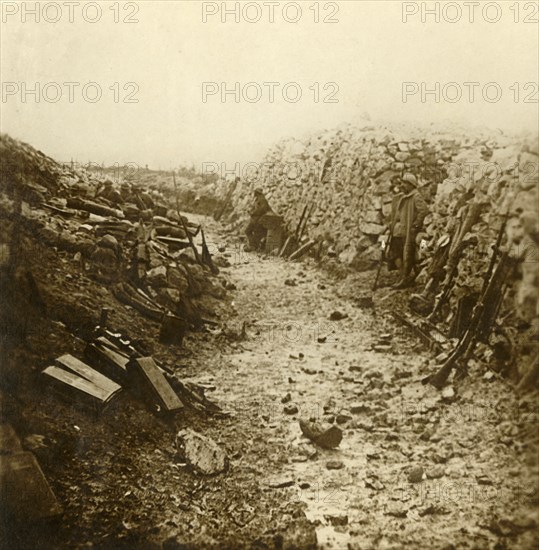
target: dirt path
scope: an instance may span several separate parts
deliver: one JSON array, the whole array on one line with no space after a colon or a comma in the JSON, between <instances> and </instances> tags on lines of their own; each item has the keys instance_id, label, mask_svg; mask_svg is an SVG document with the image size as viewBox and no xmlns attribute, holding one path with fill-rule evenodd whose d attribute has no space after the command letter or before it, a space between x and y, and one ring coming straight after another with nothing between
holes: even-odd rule
<instances>
[{"instance_id":1,"label":"dirt path","mask_svg":"<svg viewBox=\"0 0 539 550\"><path fill-rule=\"evenodd\" d=\"M408 333L390 321L388 315L354 307L347 282L337 284L314 267L239 252L239 246L228 244L228 259L233 265L225 271L236 286L230 324L238 334L245 320L247 339L237 343L237 348L223 355L207 372L218 387L212 397L236 412L239 436L264 440L265 456L260 468L260 485L293 484L288 488L272 489L284 501L303 501L308 519L320 522L316 530L319 546L366 548L500 548L532 548L537 542L537 456L533 433L538 418L531 403L517 401L503 382L468 379L443 399L440 393L421 384L430 355ZM316 449L302 436L298 423L299 417L335 420L344 430L344 439L337 450ZM379 352L372 349L384 333L390 334L392 350ZM408 475L415 466L424 470L420 483L409 483ZM329 316L336 310L347 317L331 322ZM251 463L248 451L237 465Z\"/></svg>"}]
</instances>

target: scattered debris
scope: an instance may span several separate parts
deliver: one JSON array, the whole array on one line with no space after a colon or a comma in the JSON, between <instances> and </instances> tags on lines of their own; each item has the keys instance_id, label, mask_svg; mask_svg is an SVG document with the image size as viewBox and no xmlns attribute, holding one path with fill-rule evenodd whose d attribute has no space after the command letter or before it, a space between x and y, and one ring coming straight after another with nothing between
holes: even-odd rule
<instances>
[{"instance_id":1,"label":"scattered debris","mask_svg":"<svg viewBox=\"0 0 539 550\"><path fill-rule=\"evenodd\" d=\"M326 464L326 468L329 470L339 470L343 468L344 468L344 464L342 461L338 461L334 460L335 461L328 461Z\"/></svg>"},{"instance_id":2,"label":"scattered debris","mask_svg":"<svg viewBox=\"0 0 539 550\"><path fill-rule=\"evenodd\" d=\"M369 474L365 479L365 487L371 489L378 491L380 491L384 489L385 488L384 484L373 474Z\"/></svg>"},{"instance_id":3,"label":"scattered debris","mask_svg":"<svg viewBox=\"0 0 539 550\"><path fill-rule=\"evenodd\" d=\"M373 346L373 350L380 353L389 353L393 351L393 345L391 344L381 343L383 344L376 344Z\"/></svg>"},{"instance_id":4,"label":"scattered debris","mask_svg":"<svg viewBox=\"0 0 539 550\"><path fill-rule=\"evenodd\" d=\"M328 514L324 514L324 517L331 525L336 526L344 526L348 524L348 515L344 513L326 513Z\"/></svg>"},{"instance_id":5,"label":"scattered debris","mask_svg":"<svg viewBox=\"0 0 539 550\"><path fill-rule=\"evenodd\" d=\"M301 370L305 373L309 375L314 375L318 373L318 372L316 369L304 366Z\"/></svg>"},{"instance_id":6,"label":"scattered debris","mask_svg":"<svg viewBox=\"0 0 539 550\"><path fill-rule=\"evenodd\" d=\"M451 402L455 400L456 398L456 394L454 388L451 386L447 386L442 389L441 396L443 401L447 402Z\"/></svg>"},{"instance_id":7,"label":"scattered debris","mask_svg":"<svg viewBox=\"0 0 539 550\"><path fill-rule=\"evenodd\" d=\"M352 418L351 414L347 411L343 410L344 411L340 411L336 416L335 419L338 424L344 424L349 421L353 419Z\"/></svg>"},{"instance_id":8,"label":"scattered debris","mask_svg":"<svg viewBox=\"0 0 539 550\"><path fill-rule=\"evenodd\" d=\"M349 316L348 315L337 310L333 312L332 312L329 317L329 320L333 321L337 321L345 319Z\"/></svg>"},{"instance_id":9,"label":"scattered debris","mask_svg":"<svg viewBox=\"0 0 539 550\"><path fill-rule=\"evenodd\" d=\"M268 486L271 488L285 488L293 486L296 482L292 479L276 479L278 480L273 480L268 482Z\"/></svg>"},{"instance_id":10,"label":"scattered debris","mask_svg":"<svg viewBox=\"0 0 539 550\"><path fill-rule=\"evenodd\" d=\"M336 448L340 443L342 441L343 433L341 429L335 425L325 426L318 422L301 420L300 418L299 422L302 433L320 447L328 449Z\"/></svg>"},{"instance_id":11,"label":"scattered debris","mask_svg":"<svg viewBox=\"0 0 539 550\"><path fill-rule=\"evenodd\" d=\"M427 479L437 479L442 478L445 474L445 468L441 466L436 466L426 471L426 475Z\"/></svg>"},{"instance_id":12,"label":"scattered debris","mask_svg":"<svg viewBox=\"0 0 539 550\"><path fill-rule=\"evenodd\" d=\"M298 413L299 412L299 408L294 404L288 404L290 405L286 405L283 410L284 410L285 414L289 415L293 415Z\"/></svg>"},{"instance_id":13,"label":"scattered debris","mask_svg":"<svg viewBox=\"0 0 539 550\"><path fill-rule=\"evenodd\" d=\"M408 481L411 483L418 483L422 481L423 481L425 474L423 468L419 466L417 466L412 468L408 474Z\"/></svg>"}]
</instances>

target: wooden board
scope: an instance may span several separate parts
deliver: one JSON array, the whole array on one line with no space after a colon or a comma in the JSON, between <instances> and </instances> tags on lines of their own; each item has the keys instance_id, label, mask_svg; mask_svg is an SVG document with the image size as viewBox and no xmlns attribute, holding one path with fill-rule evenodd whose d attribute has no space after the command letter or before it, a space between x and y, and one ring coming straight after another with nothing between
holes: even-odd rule
<instances>
[{"instance_id":1,"label":"wooden board","mask_svg":"<svg viewBox=\"0 0 539 550\"><path fill-rule=\"evenodd\" d=\"M115 382L119 384L125 384L127 380L127 365L130 359L119 352L114 350L107 346L96 343L88 343L85 349L84 354L85 359L96 369Z\"/></svg>"},{"instance_id":2,"label":"wooden board","mask_svg":"<svg viewBox=\"0 0 539 550\"><path fill-rule=\"evenodd\" d=\"M144 385L148 395L158 404L162 412L174 412L182 409L184 405L166 379L162 372L156 364L152 357L135 358L130 362L129 367L132 371L137 382Z\"/></svg>"},{"instance_id":3,"label":"wooden board","mask_svg":"<svg viewBox=\"0 0 539 550\"><path fill-rule=\"evenodd\" d=\"M82 403L92 405L97 410L101 409L105 405L109 403L119 392L111 392L100 387L80 376L57 366L48 366L42 373L63 393L72 399Z\"/></svg>"},{"instance_id":4,"label":"wooden board","mask_svg":"<svg viewBox=\"0 0 539 550\"><path fill-rule=\"evenodd\" d=\"M121 386L89 366L70 354L66 354L56 359L55 361L57 365L89 381L108 392L113 393L121 391Z\"/></svg>"},{"instance_id":5,"label":"wooden board","mask_svg":"<svg viewBox=\"0 0 539 550\"><path fill-rule=\"evenodd\" d=\"M25 523L54 517L62 514L62 510L43 473L33 454L29 452L21 452L0 457L0 493L2 497L2 514L16 523Z\"/></svg>"},{"instance_id":6,"label":"wooden board","mask_svg":"<svg viewBox=\"0 0 539 550\"><path fill-rule=\"evenodd\" d=\"M177 238L162 236L157 236L156 239L157 241L170 246L174 248L174 247L180 249L184 249L190 246L190 243Z\"/></svg>"},{"instance_id":7,"label":"wooden board","mask_svg":"<svg viewBox=\"0 0 539 550\"><path fill-rule=\"evenodd\" d=\"M106 337L104 336L100 336L96 339L96 343L98 343L108 348L121 354L121 350L116 343L113 342Z\"/></svg>"}]
</instances>

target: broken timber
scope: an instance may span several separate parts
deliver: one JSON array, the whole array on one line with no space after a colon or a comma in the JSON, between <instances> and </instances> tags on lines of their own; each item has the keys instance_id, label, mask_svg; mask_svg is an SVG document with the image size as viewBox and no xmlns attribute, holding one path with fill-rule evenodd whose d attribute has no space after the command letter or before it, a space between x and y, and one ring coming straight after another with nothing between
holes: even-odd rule
<instances>
[{"instance_id":1,"label":"broken timber","mask_svg":"<svg viewBox=\"0 0 539 550\"><path fill-rule=\"evenodd\" d=\"M124 218L124 214L121 210L109 207L92 201L69 197L67 200L67 207L72 209L83 210L90 213L106 217Z\"/></svg>"},{"instance_id":2,"label":"broken timber","mask_svg":"<svg viewBox=\"0 0 539 550\"><path fill-rule=\"evenodd\" d=\"M130 375L138 386L147 390L144 392L157 406L159 412L176 412L183 409L184 405L167 380L161 370L155 362L152 357L140 357L130 361L128 367Z\"/></svg>"},{"instance_id":3,"label":"broken timber","mask_svg":"<svg viewBox=\"0 0 539 550\"><path fill-rule=\"evenodd\" d=\"M132 307L148 318L157 322L161 322L164 312L163 310L159 310L155 308L153 303L150 305L147 300L145 300L134 290L128 285L123 283L119 283L112 288L112 291L115 297L121 302Z\"/></svg>"},{"instance_id":4,"label":"broken timber","mask_svg":"<svg viewBox=\"0 0 539 550\"><path fill-rule=\"evenodd\" d=\"M316 241L314 240L310 240L293 253L289 258L290 262L296 260L300 258L313 248L316 243Z\"/></svg>"},{"instance_id":5,"label":"broken timber","mask_svg":"<svg viewBox=\"0 0 539 550\"><path fill-rule=\"evenodd\" d=\"M95 342L87 344L84 353L85 359L92 363L105 375L119 384L124 384L127 380L128 376L127 369L127 365L129 361L129 357L114 349L114 344L110 343L106 338L100 337Z\"/></svg>"}]
</instances>

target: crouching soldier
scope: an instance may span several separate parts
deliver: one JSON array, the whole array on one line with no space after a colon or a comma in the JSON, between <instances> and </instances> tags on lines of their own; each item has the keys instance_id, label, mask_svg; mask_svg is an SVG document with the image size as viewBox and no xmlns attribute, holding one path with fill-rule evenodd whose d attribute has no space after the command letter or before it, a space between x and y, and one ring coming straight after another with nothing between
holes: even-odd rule
<instances>
[{"instance_id":1,"label":"crouching soldier","mask_svg":"<svg viewBox=\"0 0 539 550\"><path fill-rule=\"evenodd\" d=\"M388 254L388 261L395 264L400 270L400 279L394 288L405 288L412 285L415 277L412 273L415 267L416 259L416 238L422 227L424 220L428 213L428 208L417 188L417 179L413 174L407 173L401 178L398 191L393 200L390 226L391 242Z\"/></svg>"},{"instance_id":2,"label":"crouching soldier","mask_svg":"<svg viewBox=\"0 0 539 550\"><path fill-rule=\"evenodd\" d=\"M107 179L104 183L100 183L96 191L95 197L105 199L110 206L116 207L121 204L122 198L119 192L114 188L113 183L111 179Z\"/></svg>"},{"instance_id":3,"label":"crouching soldier","mask_svg":"<svg viewBox=\"0 0 539 550\"><path fill-rule=\"evenodd\" d=\"M245 231L248 241L249 250L253 251L258 250L262 241L266 235L266 230L261 223L261 219L264 215L272 212L271 208L261 189L256 188L254 192L254 203L250 213L250 221Z\"/></svg>"}]
</instances>

